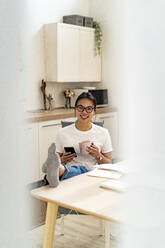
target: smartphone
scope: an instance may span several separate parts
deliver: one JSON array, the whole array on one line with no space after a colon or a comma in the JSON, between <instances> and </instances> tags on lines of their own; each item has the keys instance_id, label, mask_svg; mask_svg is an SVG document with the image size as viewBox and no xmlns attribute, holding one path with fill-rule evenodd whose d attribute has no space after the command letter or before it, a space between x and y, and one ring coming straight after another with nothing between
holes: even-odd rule
<instances>
[{"instance_id":1,"label":"smartphone","mask_svg":"<svg viewBox=\"0 0 165 248\"><path fill-rule=\"evenodd\" d=\"M71 154L75 153L76 154L75 150L74 147L64 147L65 152L71 152ZM78 155L76 155L76 156L77 156Z\"/></svg>"}]
</instances>

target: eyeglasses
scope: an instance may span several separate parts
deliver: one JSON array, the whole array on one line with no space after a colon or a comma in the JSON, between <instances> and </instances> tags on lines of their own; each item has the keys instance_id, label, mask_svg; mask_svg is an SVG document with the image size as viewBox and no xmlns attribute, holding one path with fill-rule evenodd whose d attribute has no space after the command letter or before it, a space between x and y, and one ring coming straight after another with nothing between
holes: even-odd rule
<instances>
[{"instance_id":1,"label":"eyeglasses","mask_svg":"<svg viewBox=\"0 0 165 248\"><path fill-rule=\"evenodd\" d=\"M88 113L91 113L93 111L94 107L90 106L85 107L82 105L77 105L76 108L78 112L83 112L84 110Z\"/></svg>"}]
</instances>

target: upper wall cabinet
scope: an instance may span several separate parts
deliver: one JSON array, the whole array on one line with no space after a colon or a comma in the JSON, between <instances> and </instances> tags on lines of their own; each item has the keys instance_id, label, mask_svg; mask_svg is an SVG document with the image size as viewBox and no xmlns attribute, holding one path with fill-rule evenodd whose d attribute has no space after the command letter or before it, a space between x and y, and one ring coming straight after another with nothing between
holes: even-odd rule
<instances>
[{"instance_id":1,"label":"upper wall cabinet","mask_svg":"<svg viewBox=\"0 0 165 248\"><path fill-rule=\"evenodd\" d=\"M67 24L61 23L53 23L44 25L45 37L45 51L46 79L47 81L64 82L97 82L101 81L101 58L99 55L95 56L94 45L94 29L90 28Z\"/></svg>"}]
</instances>

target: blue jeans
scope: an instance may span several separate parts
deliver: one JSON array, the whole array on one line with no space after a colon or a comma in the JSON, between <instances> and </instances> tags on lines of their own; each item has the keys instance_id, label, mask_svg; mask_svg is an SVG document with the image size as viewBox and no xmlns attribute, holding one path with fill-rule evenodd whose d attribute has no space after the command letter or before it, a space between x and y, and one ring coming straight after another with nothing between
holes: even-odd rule
<instances>
[{"instance_id":1,"label":"blue jeans","mask_svg":"<svg viewBox=\"0 0 165 248\"><path fill-rule=\"evenodd\" d=\"M85 166L72 166L64 165L64 166L66 169L63 175L61 176L60 180L62 180L72 177L82 174L89 171L87 169Z\"/></svg>"}]
</instances>

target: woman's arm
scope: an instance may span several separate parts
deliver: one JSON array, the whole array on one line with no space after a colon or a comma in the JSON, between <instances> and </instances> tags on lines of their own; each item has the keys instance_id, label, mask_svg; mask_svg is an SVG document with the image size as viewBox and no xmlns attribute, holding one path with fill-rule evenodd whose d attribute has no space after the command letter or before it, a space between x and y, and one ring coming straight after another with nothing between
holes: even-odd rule
<instances>
[{"instance_id":1,"label":"woman's arm","mask_svg":"<svg viewBox=\"0 0 165 248\"><path fill-rule=\"evenodd\" d=\"M98 164L111 163L112 163L112 153L110 152L106 153L100 153L100 154L97 159Z\"/></svg>"}]
</instances>

